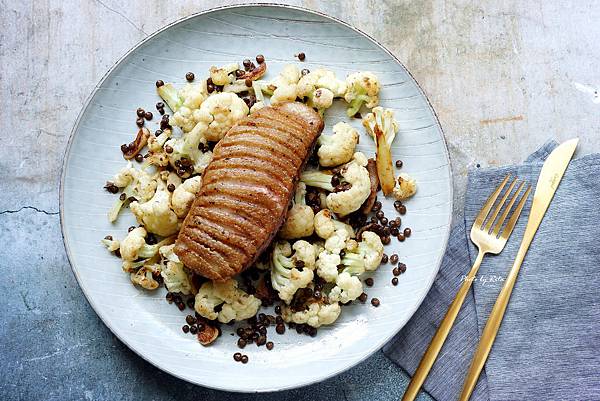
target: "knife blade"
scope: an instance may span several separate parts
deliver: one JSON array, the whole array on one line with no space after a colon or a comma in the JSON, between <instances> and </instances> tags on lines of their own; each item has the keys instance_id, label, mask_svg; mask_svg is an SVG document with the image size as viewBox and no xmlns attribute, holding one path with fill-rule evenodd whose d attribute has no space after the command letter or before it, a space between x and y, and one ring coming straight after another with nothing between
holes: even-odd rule
<instances>
[{"instance_id":1,"label":"knife blade","mask_svg":"<svg viewBox=\"0 0 600 401\"><path fill-rule=\"evenodd\" d=\"M520 269L522 262L550 204L572 157L578 144L578 138L574 138L561 144L549 155L544 163L537 182L529 218L526 227L521 244L516 256L515 261L510 271L483 330L481 338L465 380L459 400L467 401L470 397L489 354L499 329Z\"/></svg>"}]
</instances>

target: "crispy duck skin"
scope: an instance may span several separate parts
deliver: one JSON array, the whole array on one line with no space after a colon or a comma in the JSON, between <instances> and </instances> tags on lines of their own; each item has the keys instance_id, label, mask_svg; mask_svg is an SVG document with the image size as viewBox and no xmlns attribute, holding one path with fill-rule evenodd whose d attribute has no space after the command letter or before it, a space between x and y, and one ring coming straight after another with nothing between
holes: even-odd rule
<instances>
[{"instance_id":1,"label":"crispy duck skin","mask_svg":"<svg viewBox=\"0 0 600 401\"><path fill-rule=\"evenodd\" d=\"M323 128L323 120L314 110L301 103L287 103L280 106L263 108L236 124L214 148L213 159L203 174L202 185L184 222L176 241L175 252L184 264L196 273L213 280L225 280L239 273L253 264L270 243L283 223L300 174Z\"/></svg>"}]
</instances>

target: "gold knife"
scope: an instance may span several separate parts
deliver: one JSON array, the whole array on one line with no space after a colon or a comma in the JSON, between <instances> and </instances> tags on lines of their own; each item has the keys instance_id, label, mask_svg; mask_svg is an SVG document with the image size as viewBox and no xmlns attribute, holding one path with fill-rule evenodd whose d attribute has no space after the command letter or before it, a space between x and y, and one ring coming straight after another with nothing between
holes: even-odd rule
<instances>
[{"instance_id":1,"label":"gold knife","mask_svg":"<svg viewBox=\"0 0 600 401\"><path fill-rule=\"evenodd\" d=\"M523 238L514 263L508 275L504 285L494 305L484 329L477 349L474 355L472 363L466 377L459 400L468 401L489 354L500 326L519 272L522 263L537 230L574 153L579 140L575 138L567 141L558 146L547 158L540 173L536 187L531 210Z\"/></svg>"}]
</instances>

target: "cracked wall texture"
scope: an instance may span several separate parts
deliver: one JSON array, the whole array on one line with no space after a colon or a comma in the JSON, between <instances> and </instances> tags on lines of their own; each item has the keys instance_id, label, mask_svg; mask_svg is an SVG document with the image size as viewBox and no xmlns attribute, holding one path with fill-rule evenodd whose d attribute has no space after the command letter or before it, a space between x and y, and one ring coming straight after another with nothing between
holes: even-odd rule
<instances>
[{"instance_id":1,"label":"cracked wall texture","mask_svg":"<svg viewBox=\"0 0 600 401\"><path fill-rule=\"evenodd\" d=\"M96 83L114 62L140 39L168 23L218 3L203 0L182 2L105 0L70 1L50 0L23 2L1 0L0 5L0 122L2 143L0 161L0 238L4 245L0 251L4 279L0 284L5 301L0 328L0 399L68 400L73 399L255 399L259 396L240 397L194 387L157 371L124 347L98 320L75 283L63 250L58 217L58 182L65 145L79 110ZM600 6L595 1L469 1L457 0L324 2L309 0L288 2L316 9L347 21L375 37L401 59L423 87L438 114L448 142L455 176L456 211L459 215L467 168L519 162L549 138L566 139L578 135L581 139L579 154L600 151L599 104L594 102L600 79L596 63L600 61ZM348 399L398 399L407 378L379 353L352 370L323 384L260 399Z\"/></svg>"}]
</instances>

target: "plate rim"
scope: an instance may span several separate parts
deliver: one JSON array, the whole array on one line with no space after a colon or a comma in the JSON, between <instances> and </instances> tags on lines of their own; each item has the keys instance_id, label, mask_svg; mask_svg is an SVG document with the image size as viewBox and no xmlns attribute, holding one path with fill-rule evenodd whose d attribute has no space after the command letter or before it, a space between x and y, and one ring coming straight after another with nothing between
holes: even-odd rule
<instances>
[{"instance_id":1,"label":"plate rim","mask_svg":"<svg viewBox=\"0 0 600 401\"><path fill-rule=\"evenodd\" d=\"M177 19L158 29L139 41L114 62L96 84L86 99L74 123L64 152L59 184L59 210L61 234L63 244L71 270L85 298L92 309L108 329L128 348L145 361L157 368L181 380L210 389L238 393L264 393L295 389L304 387L321 382L336 376L358 365L386 345L406 324L414 315L431 289L441 265L442 259L447 249L453 219L454 195L454 176L449 152L444 131L437 114L423 88L401 61L389 50L373 37L347 22L319 11L300 6L286 4L265 2L225 5L202 10ZM65 182L67 167L75 134L80 127L82 117L89 107L93 98L106 80L119 65L133 52L158 35L174 26L199 16L227 9L250 9L262 7L272 7L296 10L319 16L340 24L364 37L374 44L388 55L410 76L417 88L426 100L427 106L432 113L437 127L441 133L444 155L447 161L449 176L449 203L450 211L443 240L443 247L435 263L434 273L426 285L427 290L423 294L408 315L407 319L399 323L397 329L358 358L352 359L343 367L320 377L301 381L290 385L282 385L274 388L232 389L222 386L200 381L182 375L175 371L162 366L160 362L140 352L118 333L113 328L108 317L101 313L91 298L74 265L70 247L67 242L67 237L64 218L64 200Z\"/></svg>"}]
</instances>

